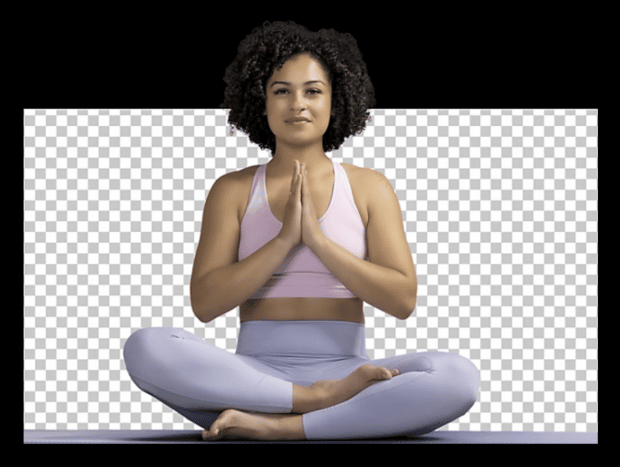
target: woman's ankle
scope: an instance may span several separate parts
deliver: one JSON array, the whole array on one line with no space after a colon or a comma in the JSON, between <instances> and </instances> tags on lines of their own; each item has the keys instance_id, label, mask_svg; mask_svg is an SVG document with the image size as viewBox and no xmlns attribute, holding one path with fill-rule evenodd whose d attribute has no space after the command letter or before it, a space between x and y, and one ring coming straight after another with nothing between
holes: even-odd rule
<instances>
[{"instance_id":1,"label":"woman's ankle","mask_svg":"<svg viewBox=\"0 0 620 467\"><path fill-rule=\"evenodd\" d=\"M292 413L297 413L301 414L306 413L324 408L328 406L328 395L322 386L316 383L309 387L297 385L293 384L293 402Z\"/></svg>"}]
</instances>

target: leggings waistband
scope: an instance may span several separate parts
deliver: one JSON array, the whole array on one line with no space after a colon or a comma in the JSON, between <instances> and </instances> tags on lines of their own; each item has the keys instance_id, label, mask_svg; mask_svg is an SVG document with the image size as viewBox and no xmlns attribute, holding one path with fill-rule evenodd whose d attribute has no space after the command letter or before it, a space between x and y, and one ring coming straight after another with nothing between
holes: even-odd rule
<instances>
[{"instance_id":1,"label":"leggings waistband","mask_svg":"<svg viewBox=\"0 0 620 467\"><path fill-rule=\"evenodd\" d=\"M365 346L365 329L363 324L345 321L250 321L241 323L236 353L238 354L258 357L263 356L302 356L325 357L358 357L367 358Z\"/></svg>"}]
</instances>

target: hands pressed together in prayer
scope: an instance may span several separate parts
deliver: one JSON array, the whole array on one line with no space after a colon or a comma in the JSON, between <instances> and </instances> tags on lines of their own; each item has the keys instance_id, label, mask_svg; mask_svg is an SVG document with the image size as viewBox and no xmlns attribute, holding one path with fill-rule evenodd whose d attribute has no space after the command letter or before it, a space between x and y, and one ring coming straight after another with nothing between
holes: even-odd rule
<instances>
[{"instance_id":1,"label":"hands pressed together in prayer","mask_svg":"<svg viewBox=\"0 0 620 467\"><path fill-rule=\"evenodd\" d=\"M319 226L317 215L310 193L306 166L295 159L295 169L291 184L290 194L285 209L283 224L279 236L288 243L292 247L301 242L307 246L312 250L322 239L324 235Z\"/></svg>"}]
</instances>

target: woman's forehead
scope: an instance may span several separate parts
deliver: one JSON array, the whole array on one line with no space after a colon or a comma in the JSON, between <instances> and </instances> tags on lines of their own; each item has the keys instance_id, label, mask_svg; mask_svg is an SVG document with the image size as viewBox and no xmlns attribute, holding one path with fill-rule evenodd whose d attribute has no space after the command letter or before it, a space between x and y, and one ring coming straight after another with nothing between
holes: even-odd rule
<instances>
[{"instance_id":1,"label":"woman's forehead","mask_svg":"<svg viewBox=\"0 0 620 467\"><path fill-rule=\"evenodd\" d=\"M328 74L321 63L317 59L306 53L302 53L294 56L287 60L280 69L275 69L268 83L279 82L283 82L292 85L303 85L309 82L321 82L326 85L330 84Z\"/></svg>"}]
</instances>

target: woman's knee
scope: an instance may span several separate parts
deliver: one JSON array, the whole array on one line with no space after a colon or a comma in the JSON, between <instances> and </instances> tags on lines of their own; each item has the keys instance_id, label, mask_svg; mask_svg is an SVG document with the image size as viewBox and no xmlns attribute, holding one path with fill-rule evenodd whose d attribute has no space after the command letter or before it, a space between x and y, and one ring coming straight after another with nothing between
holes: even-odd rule
<instances>
[{"instance_id":1,"label":"woman's knee","mask_svg":"<svg viewBox=\"0 0 620 467\"><path fill-rule=\"evenodd\" d=\"M450 357L450 361L446 368L447 376L454 382L458 396L461 401L465 411L469 410L474 404L478 397L480 382L480 372L474 363L465 357L455 354L448 354Z\"/></svg>"},{"instance_id":2,"label":"woman's knee","mask_svg":"<svg viewBox=\"0 0 620 467\"><path fill-rule=\"evenodd\" d=\"M480 374L478 369L475 364L468 359L460 355L456 354L441 352L429 352L422 354L431 361L431 367L428 372L433 375L438 387L438 391L451 400L455 407L461 408L464 413L470 409L478 398L478 394L480 382Z\"/></svg>"},{"instance_id":3,"label":"woman's knee","mask_svg":"<svg viewBox=\"0 0 620 467\"><path fill-rule=\"evenodd\" d=\"M123 352L126 368L131 376L144 374L146 369L152 364L153 360L161 352L165 342L175 330L168 328L142 328L132 333L126 341L124 345Z\"/></svg>"}]
</instances>

